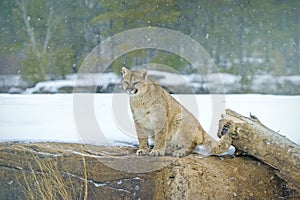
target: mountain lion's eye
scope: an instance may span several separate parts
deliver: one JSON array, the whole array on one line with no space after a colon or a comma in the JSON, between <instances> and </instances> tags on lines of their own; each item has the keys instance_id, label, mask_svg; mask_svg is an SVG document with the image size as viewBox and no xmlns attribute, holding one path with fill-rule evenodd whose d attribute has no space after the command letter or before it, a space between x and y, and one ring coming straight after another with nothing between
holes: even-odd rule
<instances>
[{"instance_id":1,"label":"mountain lion's eye","mask_svg":"<svg viewBox=\"0 0 300 200\"><path fill-rule=\"evenodd\" d=\"M129 82L127 81L124 82L126 83L124 84L129 85Z\"/></svg>"},{"instance_id":2,"label":"mountain lion's eye","mask_svg":"<svg viewBox=\"0 0 300 200\"><path fill-rule=\"evenodd\" d=\"M134 84L132 85L136 86L140 83L138 82L134 82Z\"/></svg>"}]
</instances>

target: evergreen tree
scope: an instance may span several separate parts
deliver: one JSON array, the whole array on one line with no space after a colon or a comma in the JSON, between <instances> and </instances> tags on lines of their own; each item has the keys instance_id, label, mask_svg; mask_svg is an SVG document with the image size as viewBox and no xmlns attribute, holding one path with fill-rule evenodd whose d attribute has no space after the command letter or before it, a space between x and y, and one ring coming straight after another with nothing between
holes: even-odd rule
<instances>
[{"instance_id":1,"label":"evergreen tree","mask_svg":"<svg viewBox=\"0 0 300 200\"><path fill-rule=\"evenodd\" d=\"M247 84L248 78L255 74L271 73L275 75L290 74L300 74L300 2L292 0L268 0L264 1L254 0L218 0L214 1L198 0L185 1L181 0L157 0L153 1L147 0L143 1L133 0L129 1L121 0L114 1L106 0L75 0L53 1L21 0L1 0L0 5L0 20L1 24L0 37L0 73L22 72L25 78L30 79L35 82L43 80L50 74L63 76L67 73L75 72L87 54L96 46L106 39L117 33L134 28L151 26L156 27L164 27L182 32L198 42L204 47L213 59L221 72L227 72L243 76L243 81ZM189 65L176 55L156 50L140 50L121 57L112 64L111 70L119 73L120 65L134 66L152 62L157 62L168 65L181 72L191 72Z\"/></svg>"}]
</instances>

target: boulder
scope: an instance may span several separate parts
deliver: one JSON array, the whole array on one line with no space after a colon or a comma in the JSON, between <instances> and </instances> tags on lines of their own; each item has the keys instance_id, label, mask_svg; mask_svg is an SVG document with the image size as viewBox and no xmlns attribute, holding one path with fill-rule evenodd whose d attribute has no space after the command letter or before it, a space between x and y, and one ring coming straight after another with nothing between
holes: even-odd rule
<instances>
[{"instance_id":1,"label":"boulder","mask_svg":"<svg viewBox=\"0 0 300 200\"><path fill-rule=\"evenodd\" d=\"M97 146L78 144L54 143L0 143L0 185L1 189L0 199L130 199L295 199L300 197L298 192L285 188L286 183L275 175L273 169L252 157L236 157L232 155L205 157L199 154L192 154L183 158L166 157L137 157L135 153L136 147Z\"/></svg>"}]
</instances>

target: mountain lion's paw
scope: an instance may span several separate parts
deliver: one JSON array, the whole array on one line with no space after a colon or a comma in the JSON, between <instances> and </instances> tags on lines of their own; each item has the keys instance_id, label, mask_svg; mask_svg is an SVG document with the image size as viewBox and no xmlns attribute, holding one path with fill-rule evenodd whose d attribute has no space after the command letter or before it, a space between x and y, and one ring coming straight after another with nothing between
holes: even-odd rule
<instances>
[{"instance_id":1,"label":"mountain lion's paw","mask_svg":"<svg viewBox=\"0 0 300 200\"><path fill-rule=\"evenodd\" d=\"M187 155L187 151L183 150L177 150L173 152L172 155L174 157L178 157L179 158Z\"/></svg>"},{"instance_id":2,"label":"mountain lion's paw","mask_svg":"<svg viewBox=\"0 0 300 200\"><path fill-rule=\"evenodd\" d=\"M161 150L153 150L150 152L150 156L164 156L165 155L165 151Z\"/></svg>"},{"instance_id":3,"label":"mountain lion's paw","mask_svg":"<svg viewBox=\"0 0 300 200\"><path fill-rule=\"evenodd\" d=\"M144 156L149 154L149 151L145 149L139 149L139 151L138 149L136 153L137 155L138 156Z\"/></svg>"}]
</instances>

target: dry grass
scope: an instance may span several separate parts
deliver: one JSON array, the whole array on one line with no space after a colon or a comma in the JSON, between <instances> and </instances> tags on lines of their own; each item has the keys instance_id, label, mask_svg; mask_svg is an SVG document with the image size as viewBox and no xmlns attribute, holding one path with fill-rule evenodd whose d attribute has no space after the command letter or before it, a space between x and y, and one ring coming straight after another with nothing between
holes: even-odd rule
<instances>
[{"instance_id":1,"label":"dry grass","mask_svg":"<svg viewBox=\"0 0 300 200\"><path fill-rule=\"evenodd\" d=\"M83 161L83 165L84 179L84 200L87 200L88 191L88 187L87 174L87 170L86 165L85 158L84 156L82 157Z\"/></svg>"},{"instance_id":2,"label":"dry grass","mask_svg":"<svg viewBox=\"0 0 300 200\"><path fill-rule=\"evenodd\" d=\"M58 168L56 163L51 160L47 159L42 159L35 155L34 154L34 159L36 166L36 170L31 163L28 163L29 169L28 171L23 170L22 172L24 181L26 186L20 184L22 187L27 199L34 200L34 199L49 200L55 200L59 199L70 200L78 198L78 192L82 190L74 187L70 176L68 176L68 180L69 184L67 184L67 180L63 177L61 172ZM80 192L79 199L84 198L82 199L86 200L88 196L88 188L87 171L85 159L86 158L82 157L83 165L83 173L84 177L83 181L83 194Z\"/></svg>"}]
</instances>

